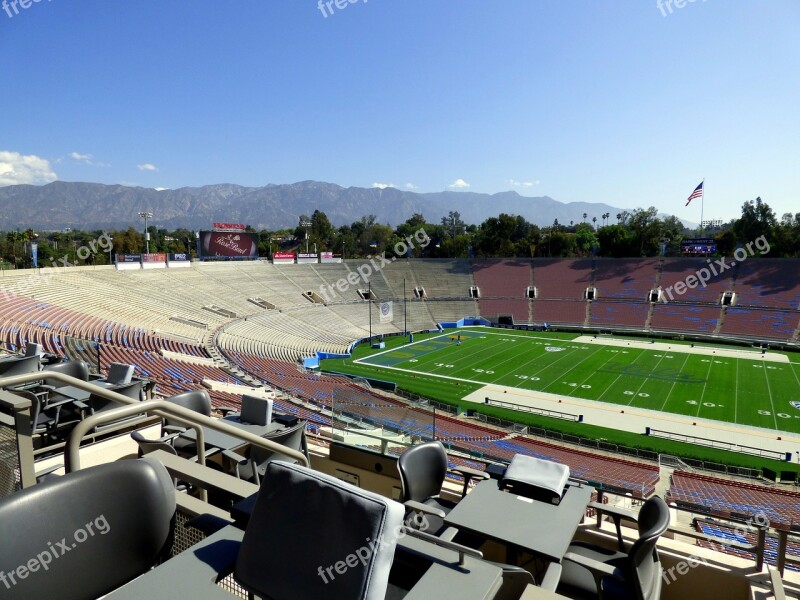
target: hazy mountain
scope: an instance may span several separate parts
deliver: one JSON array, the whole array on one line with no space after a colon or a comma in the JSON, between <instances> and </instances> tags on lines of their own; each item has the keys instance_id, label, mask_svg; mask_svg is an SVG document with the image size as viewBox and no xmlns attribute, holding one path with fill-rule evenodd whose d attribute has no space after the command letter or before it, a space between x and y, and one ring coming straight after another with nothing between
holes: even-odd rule
<instances>
[{"instance_id":1,"label":"hazy mountain","mask_svg":"<svg viewBox=\"0 0 800 600\"><path fill-rule=\"evenodd\" d=\"M259 229L272 229L296 226L300 214L310 215L317 209L324 211L335 226L349 224L368 214L375 214L379 222L396 226L416 212L422 213L429 222L437 222L450 211L458 211L465 222L477 224L502 212L519 215L536 224L549 225L556 219L562 224L581 221L584 212L600 221L602 213L611 213L611 222L622 209L603 204L581 202L565 204L548 197L524 197L512 191L490 195L468 192L417 193L390 188L386 189L343 187L334 184L310 181L253 188L227 184L159 191L147 188L61 181L42 186L22 185L0 188L0 230L31 228L45 230L72 228L92 229L138 227L143 223L137 212L148 210L154 214L152 222L161 228L209 229L212 222L245 223Z\"/></svg>"}]
</instances>

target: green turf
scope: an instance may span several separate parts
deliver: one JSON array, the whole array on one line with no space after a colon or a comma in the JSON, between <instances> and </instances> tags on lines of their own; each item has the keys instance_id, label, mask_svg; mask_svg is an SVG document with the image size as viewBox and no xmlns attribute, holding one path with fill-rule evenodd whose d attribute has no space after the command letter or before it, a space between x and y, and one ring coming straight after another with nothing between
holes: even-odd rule
<instances>
[{"instance_id":1,"label":"green turf","mask_svg":"<svg viewBox=\"0 0 800 600\"><path fill-rule=\"evenodd\" d=\"M791 405L790 401L800 401L800 365L755 360L600 345L582 345L560 336L513 331L470 329L430 337L426 340L358 359L363 365L378 368L387 373L409 373L427 381L442 383L456 381L474 390L484 384L501 385L733 423L796 433L800 433L800 411ZM456 336L462 337L460 346L451 339Z\"/></svg>"},{"instance_id":2,"label":"green turf","mask_svg":"<svg viewBox=\"0 0 800 600\"><path fill-rule=\"evenodd\" d=\"M800 432L800 411L791 405L791 401L800 401L800 363L796 354L789 356L792 363L777 363L746 359L689 354L681 352L579 344L573 341L577 334L547 332L543 333L478 328L458 330L416 338L413 345L405 338L388 338L386 352L376 352L365 346L358 347L351 359L324 361L325 369L395 382L408 391L466 408L460 398L489 383L687 415L790 432ZM601 436L616 443L666 452L673 450L677 453L721 461L720 450L709 451L686 445L662 444L652 438L600 428L591 432L585 424L573 424L535 416L501 411L505 418L514 417L519 421L590 437ZM763 458L726 461L751 466L764 464ZM452 338L459 335L463 338L459 346Z\"/></svg>"}]
</instances>

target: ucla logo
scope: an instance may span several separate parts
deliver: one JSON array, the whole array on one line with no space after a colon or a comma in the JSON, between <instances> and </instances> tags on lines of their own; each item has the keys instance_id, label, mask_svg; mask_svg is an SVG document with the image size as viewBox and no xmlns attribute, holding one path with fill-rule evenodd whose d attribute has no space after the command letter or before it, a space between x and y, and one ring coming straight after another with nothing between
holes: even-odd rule
<instances>
[{"instance_id":1,"label":"ucla logo","mask_svg":"<svg viewBox=\"0 0 800 600\"><path fill-rule=\"evenodd\" d=\"M559 352L564 351L564 348L560 347L548 346L544 349L548 352Z\"/></svg>"},{"instance_id":2,"label":"ucla logo","mask_svg":"<svg viewBox=\"0 0 800 600\"><path fill-rule=\"evenodd\" d=\"M790 405L795 408L800 410L800 401L790 401Z\"/></svg>"}]
</instances>

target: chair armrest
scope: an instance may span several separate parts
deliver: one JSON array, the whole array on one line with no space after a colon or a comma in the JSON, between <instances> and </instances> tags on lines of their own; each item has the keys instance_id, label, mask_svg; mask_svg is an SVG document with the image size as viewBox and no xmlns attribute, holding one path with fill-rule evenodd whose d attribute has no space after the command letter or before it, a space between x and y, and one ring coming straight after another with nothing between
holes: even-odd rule
<instances>
[{"instance_id":1,"label":"chair armrest","mask_svg":"<svg viewBox=\"0 0 800 600\"><path fill-rule=\"evenodd\" d=\"M443 510L431 507L422 503L413 500L409 500L404 502L404 506L409 509L420 512L433 515L443 519L446 517L446 513Z\"/></svg>"},{"instance_id":2,"label":"chair armrest","mask_svg":"<svg viewBox=\"0 0 800 600\"><path fill-rule=\"evenodd\" d=\"M163 425L162 428L162 432L166 432L179 434L187 431L187 428L179 426L171 425Z\"/></svg>"},{"instance_id":3,"label":"chair armrest","mask_svg":"<svg viewBox=\"0 0 800 600\"><path fill-rule=\"evenodd\" d=\"M464 480L464 484L461 493L462 497L466 495L471 479L477 479L482 480L489 479L489 474L472 468L462 466L458 466L448 470L452 473L462 476Z\"/></svg>"},{"instance_id":4,"label":"chair armrest","mask_svg":"<svg viewBox=\"0 0 800 600\"><path fill-rule=\"evenodd\" d=\"M601 590L601 581L603 577L613 577L617 575L617 569L605 563L597 561L574 552L567 552L562 559L572 562L581 566L588 570L594 578L597 589Z\"/></svg>"},{"instance_id":5,"label":"chair armrest","mask_svg":"<svg viewBox=\"0 0 800 600\"><path fill-rule=\"evenodd\" d=\"M71 398L63 397L61 398L63 399L50 402L47 403L44 407L45 410L53 408L59 407L66 404L74 404L77 406L79 401L77 401Z\"/></svg>"},{"instance_id":6,"label":"chair armrest","mask_svg":"<svg viewBox=\"0 0 800 600\"><path fill-rule=\"evenodd\" d=\"M224 416L228 416L229 413L237 413L240 411L239 410L233 407L220 407L213 409L220 413Z\"/></svg>"},{"instance_id":7,"label":"chair armrest","mask_svg":"<svg viewBox=\"0 0 800 600\"><path fill-rule=\"evenodd\" d=\"M555 592L558 585L559 584L562 571L562 565L558 563L550 563L547 568L544 577L543 577L539 587L552 592Z\"/></svg>"},{"instance_id":8,"label":"chair armrest","mask_svg":"<svg viewBox=\"0 0 800 600\"><path fill-rule=\"evenodd\" d=\"M451 469L450 470L455 473L460 474L466 477L477 479L485 480L490 478L490 475L484 471L482 471L468 467L462 466L458 466Z\"/></svg>"},{"instance_id":9,"label":"chair armrest","mask_svg":"<svg viewBox=\"0 0 800 600\"><path fill-rule=\"evenodd\" d=\"M596 502L591 502L586 506L596 509L598 513L607 515L611 517L615 525L617 535L619 551L625 551L621 530L621 520L624 518L636 522L638 517L637 513L633 511Z\"/></svg>"},{"instance_id":10,"label":"chair armrest","mask_svg":"<svg viewBox=\"0 0 800 600\"><path fill-rule=\"evenodd\" d=\"M244 465L248 463L249 459L231 450L222 450L222 455L236 464L240 465Z\"/></svg>"},{"instance_id":11,"label":"chair armrest","mask_svg":"<svg viewBox=\"0 0 800 600\"><path fill-rule=\"evenodd\" d=\"M77 408L83 413L87 412L85 411L90 411L90 405L82 401L77 400L73 400L73 405Z\"/></svg>"}]
</instances>

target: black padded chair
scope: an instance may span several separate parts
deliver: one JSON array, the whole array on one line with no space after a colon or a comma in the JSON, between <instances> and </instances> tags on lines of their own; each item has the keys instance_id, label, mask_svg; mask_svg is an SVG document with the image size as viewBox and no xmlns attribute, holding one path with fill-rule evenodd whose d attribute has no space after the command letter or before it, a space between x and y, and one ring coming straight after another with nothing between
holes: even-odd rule
<instances>
[{"instance_id":1,"label":"black padded chair","mask_svg":"<svg viewBox=\"0 0 800 600\"><path fill-rule=\"evenodd\" d=\"M456 503L439 497L448 470L448 458L444 447L441 442L434 441L411 446L398 459L398 466L402 487L401 500L410 512L421 513L425 515L428 533L435 533L442 530L444 517L453 509ZM488 479L489 475L484 472L464 467L456 467L451 471L464 479L463 496L466 492L471 479Z\"/></svg>"},{"instance_id":2,"label":"black padded chair","mask_svg":"<svg viewBox=\"0 0 800 600\"><path fill-rule=\"evenodd\" d=\"M268 464L274 461L281 461L291 463L297 463L295 459L281 453L255 446L251 446L247 458L231 451L223 451L223 455L234 464L234 473L238 478L248 480L260 485ZM303 453L309 460L306 432L307 421L299 421L296 425L262 436L263 438Z\"/></svg>"},{"instance_id":3,"label":"black padded chair","mask_svg":"<svg viewBox=\"0 0 800 600\"><path fill-rule=\"evenodd\" d=\"M28 390L21 390L11 389L12 393L31 401L31 428L30 432L32 436L41 436L47 443L57 438L63 438L81 419L80 412L69 409L74 404L74 400L65 398L47 403L43 396Z\"/></svg>"},{"instance_id":4,"label":"black padded chair","mask_svg":"<svg viewBox=\"0 0 800 600\"><path fill-rule=\"evenodd\" d=\"M47 373L59 373L79 379L83 381L89 381L89 377L90 373L88 363L78 360L71 360L46 366L42 369L44 380L44 385L58 387L66 385L54 379L48 379Z\"/></svg>"},{"instance_id":5,"label":"black padded chair","mask_svg":"<svg viewBox=\"0 0 800 600\"><path fill-rule=\"evenodd\" d=\"M105 595L147 571L166 557L171 550L176 506L172 480L162 464L146 459L128 460L87 468L25 489L0 500L0 568L6 581L0 581L0 595L5 600L25 600L51 598L62 600L84 600Z\"/></svg>"},{"instance_id":6,"label":"black padded chair","mask_svg":"<svg viewBox=\"0 0 800 600\"><path fill-rule=\"evenodd\" d=\"M251 596L297 600L317 599L384 600L397 539L405 512L400 504L332 477L304 467L276 461L269 463L236 560L235 577ZM347 567L342 573L341 566L347 557ZM324 542L319 536L324 531Z\"/></svg>"},{"instance_id":7,"label":"black padded chair","mask_svg":"<svg viewBox=\"0 0 800 600\"><path fill-rule=\"evenodd\" d=\"M197 389L188 391L166 398L165 401L193 411L205 416L210 417L212 409L211 398L206 389ZM197 455L196 442L193 440L176 437L173 441L173 445L179 456L188 457ZM186 426L174 420L166 418L162 427L162 437L169 434L176 433L181 433L186 431Z\"/></svg>"},{"instance_id":8,"label":"black padded chair","mask_svg":"<svg viewBox=\"0 0 800 600\"><path fill-rule=\"evenodd\" d=\"M582 542L572 544L564 557L558 593L574 598L595 598L619 600L656 600L661 596L662 572L656 548L657 540L668 528L670 521L669 507L661 497L655 496L646 501L639 511L637 518L639 537L627 553ZM618 542L622 545L621 533Z\"/></svg>"}]
</instances>

